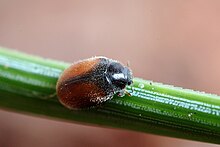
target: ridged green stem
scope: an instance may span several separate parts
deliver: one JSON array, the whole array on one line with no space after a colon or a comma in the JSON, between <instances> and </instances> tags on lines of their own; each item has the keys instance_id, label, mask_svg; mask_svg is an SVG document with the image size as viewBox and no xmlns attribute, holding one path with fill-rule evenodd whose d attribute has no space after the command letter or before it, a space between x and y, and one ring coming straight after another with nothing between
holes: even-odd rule
<instances>
[{"instance_id":1,"label":"ridged green stem","mask_svg":"<svg viewBox=\"0 0 220 147\"><path fill-rule=\"evenodd\" d=\"M134 78L134 85L126 87L132 96L118 97L116 96L112 99L94 109L75 111L69 110L62 106L57 100L55 87L58 78L64 69L71 64L58 61L54 61L32 56L14 51L0 48L0 108L33 115L38 115L74 122L105 126L106 127L120 128L174 137L213 143L220 143L220 96L184 89L140 79L138 78Z\"/></svg>"}]
</instances>

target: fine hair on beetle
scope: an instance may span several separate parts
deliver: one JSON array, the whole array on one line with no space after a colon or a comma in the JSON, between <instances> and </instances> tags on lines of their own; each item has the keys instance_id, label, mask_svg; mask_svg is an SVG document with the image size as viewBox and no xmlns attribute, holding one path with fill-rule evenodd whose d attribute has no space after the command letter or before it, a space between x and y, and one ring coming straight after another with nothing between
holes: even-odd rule
<instances>
[{"instance_id":1,"label":"fine hair on beetle","mask_svg":"<svg viewBox=\"0 0 220 147\"><path fill-rule=\"evenodd\" d=\"M133 83L133 79L132 72L129 67L125 66L119 62L102 56L97 56L99 57L94 57L76 62L66 69L64 71L59 78L57 84L56 88L58 97L60 102L66 107L74 110L88 108L93 107L102 103L112 98L114 94L118 94L120 96L124 96L125 92L126 85L130 85Z\"/></svg>"}]
</instances>

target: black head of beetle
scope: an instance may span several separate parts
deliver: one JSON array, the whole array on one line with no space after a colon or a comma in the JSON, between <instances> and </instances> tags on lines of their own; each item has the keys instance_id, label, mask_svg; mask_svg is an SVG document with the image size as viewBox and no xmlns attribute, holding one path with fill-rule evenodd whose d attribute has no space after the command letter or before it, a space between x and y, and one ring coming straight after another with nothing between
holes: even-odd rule
<instances>
[{"instance_id":1,"label":"black head of beetle","mask_svg":"<svg viewBox=\"0 0 220 147\"><path fill-rule=\"evenodd\" d=\"M121 64L117 62L111 62L108 67L107 69L108 77L113 85L117 88L119 89L123 89L127 86L125 85L131 85L133 83L132 78L132 74L129 68L124 66Z\"/></svg>"}]
</instances>

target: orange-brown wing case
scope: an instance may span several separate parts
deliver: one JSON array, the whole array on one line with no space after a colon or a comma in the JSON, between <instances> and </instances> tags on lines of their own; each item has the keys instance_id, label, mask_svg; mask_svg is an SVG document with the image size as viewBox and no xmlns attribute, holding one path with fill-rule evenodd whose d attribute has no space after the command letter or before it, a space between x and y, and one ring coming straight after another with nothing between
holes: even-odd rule
<instances>
[{"instance_id":1,"label":"orange-brown wing case","mask_svg":"<svg viewBox=\"0 0 220 147\"><path fill-rule=\"evenodd\" d=\"M105 97L105 92L94 84L93 83L89 83L81 82L80 81L73 84L65 85L61 85L58 93L59 99L61 103L70 109L75 109L88 108L92 106L97 105L98 98L102 98Z\"/></svg>"},{"instance_id":2,"label":"orange-brown wing case","mask_svg":"<svg viewBox=\"0 0 220 147\"><path fill-rule=\"evenodd\" d=\"M69 80L77 76L79 76L89 72L90 71L100 62L100 59L98 58L91 58L89 59L77 62L71 65L71 66L64 70L64 71L60 77L58 81L57 86L61 84L60 82L65 82L63 81Z\"/></svg>"},{"instance_id":3,"label":"orange-brown wing case","mask_svg":"<svg viewBox=\"0 0 220 147\"><path fill-rule=\"evenodd\" d=\"M81 61L74 64L65 70L59 79L57 83L57 94L61 103L67 107L71 109L79 109L93 106L104 97L105 97L105 92L101 89L95 83L89 82L89 79L83 79L83 76L89 73L93 68L99 64L100 60L99 58L92 58L90 59Z\"/></svg>"}]
</instances>

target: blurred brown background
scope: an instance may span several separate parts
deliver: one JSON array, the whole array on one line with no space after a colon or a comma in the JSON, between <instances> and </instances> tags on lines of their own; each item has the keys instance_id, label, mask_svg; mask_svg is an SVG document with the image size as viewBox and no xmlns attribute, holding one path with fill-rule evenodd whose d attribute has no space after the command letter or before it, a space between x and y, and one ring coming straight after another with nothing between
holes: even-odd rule
<instances>
[{"instance_id":1,"label":"blurred brown background","mask_svg":"<svg viewBox=\"0 0 220 147\"><path fill-rule=\"evenodd\" d=\"M220 0L145 0L64 0L60 1L48 0L40 0L36 1L30 0L0 0L0 46L4 46L40 56L71 62L97 55L101 55L116 59L125 63L129 60L135 76L156 81L213 93L220 94L220 70L219 66L220 60ZM79 125L50 120L13 113L0 110L0 147L37 147L84 146L103 146L107 147L116 146L145 146L158 147L162 146L173 147L197 146L206 147L214 147L215 145L152 135L121 130L109 129Z\"/></svg>"}]
</instances>

